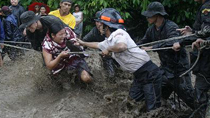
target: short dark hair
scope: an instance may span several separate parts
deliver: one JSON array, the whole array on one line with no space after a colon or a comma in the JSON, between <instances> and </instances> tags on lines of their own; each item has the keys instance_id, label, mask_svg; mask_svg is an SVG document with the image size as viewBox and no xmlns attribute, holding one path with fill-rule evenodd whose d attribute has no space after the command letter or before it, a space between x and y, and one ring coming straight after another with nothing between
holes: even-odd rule
<instances>
[{"instance_id":1,"label":"short dark hair","mask_svg":"<svg viewBox=\"0 0 210 118\"><path fill-rule=\"evenodd\" d=\"M70 0L61 0L61 3L66 2L68 2L72 4L73 2Z\"/></svg>"}]
</instances>

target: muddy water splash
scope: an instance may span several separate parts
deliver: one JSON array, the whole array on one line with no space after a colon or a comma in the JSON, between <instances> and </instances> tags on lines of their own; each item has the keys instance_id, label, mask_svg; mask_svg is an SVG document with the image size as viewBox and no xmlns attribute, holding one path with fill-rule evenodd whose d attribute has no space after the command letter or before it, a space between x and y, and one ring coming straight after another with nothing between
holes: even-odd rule
<instances>
[{"instance_id":1,"label":"muddy water splash","mask_svg":"<svg viewBox=\"0 0 210 118\"><path fill-rule=\"evenodd\" d=\"M137 117L146 118L160 118L164 117L171 118L177 118L180 116L173 110L171 110L170 105L167 104L156 110L149 113L145 113L145 107L144 102L136 103L128 98L128 93L130 86L132 82L132 74L126 73L119 69L117 69L117 74L113 79L106 78L106 74L101 61L101 57L97 53L92 55L91 54L89 58L85 58L88 63L94 76L94 83L86 85L78 81L74 75L63 73L55 79L51 76L50 72L43 64L43 60L41 54L37 52L29 51L31 52L26 52L25 56L13 63L9 60L5 61L4 67L0 68L0 113L2 118L39 118L43 117L48 118L133 118ZM150 53L152 59L158 64L159 62L157 56L152 53ZM62 83L68 82L69 84L66 85ZM63 81L56 81L61 80Z\"/></svg>"}]
</instances>

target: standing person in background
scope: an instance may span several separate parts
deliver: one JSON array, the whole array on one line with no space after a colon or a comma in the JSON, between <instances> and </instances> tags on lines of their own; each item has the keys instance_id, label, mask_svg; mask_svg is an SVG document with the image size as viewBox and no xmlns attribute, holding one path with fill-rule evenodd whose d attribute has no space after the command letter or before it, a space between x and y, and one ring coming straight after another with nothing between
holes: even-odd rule
<instances>
[{"instance_id":1,"label":"standing person in background","mask_svg":"<svg viewBox=\"0 0 210 118\"><path fill-rule=\"evenodd\" d=\"M35 15L39 15L40 13L40 6L38 5L33 6L35 7Z\"/></svg>"},{"instance_id":2,"label":"standing person in background","mask_svg":"<svg viewBox=\"0 0 210 118\"><path fill-rule=\"evenodd\" d=\"M43 4L40 8L40 14L38 15L45 16L47 15L46 10L46 8Z\"/></svg>"},{"instance_id":3,"label":"standing person in background","mask_svg":"<svg viewBox=\"0 0 210 118\"><path fill-rule=\"evenodd\" d=\"M24 39L22 34L18 26L18 23L16 17L11 12L11 11L8 6L3 6L2 8L3 14L5 17L5 19L3 20L5 35L5 40L7 41L11 41L15 42L19 41L23 41L23 39ZM21 51L18 49L11 47L5 47L4 50L4 52L8 54L10 59L14 61L17 57L18 56L19 56ZM13 43L13 44L10 45L17 45Z\"/></svg>"},{"instance_id":4,"label":"standing person in background","mask_svg":"<svg viewBox=\"0 0 210 118\"><path fill-rule=\"evenodd\" d=\"M83 12L79 10L81 10L79 5L77 4L75 4L74 9L75 12L73 14L76 19L76 25L74 31L78 36L81 40L81 38L83 29Z\"/></svg>"},{"instance_id":5,"label":"standing person in background","mask_svg":"<svg viewBox=\"0 0 210 118\"><path fill-rule=\"evenodd\" d=\"M18 26L20 26L21 25L20 16L25 10L19 3L19 0L10 0L11 4L11 6L9 7L12 11L12 12L15 16L17 19Z\"/></svg>"},{"instance_id":6,"label":"standing person in background","mask_svg":"<svg viewBox=\"0 0 210 118\"><path fill-rule=\"evenodd\" d=\"M3 42L5 38L5 36L3 26L1 19L0 20L0 43L4 43ZM1 53L2 53L3 46L4 45L0 44L0 67L3 66L3 62Z\"/></svg>"},{"instance_id":7,"label":"standing person in background","mask_svg":"<svg viewBox=\"0 0 210 118\"><path fill-rule=\"evenodd\" d=\"M66 24L71 28L74 29L76 24L76 20L75 18L70 12L71 7L73 2L70 0L61 0L60 4L60 8L58 10L52 11L48 14L51 15L53 15L61 19L61 21L62 21Z\"/></svg>"}]
</instances>

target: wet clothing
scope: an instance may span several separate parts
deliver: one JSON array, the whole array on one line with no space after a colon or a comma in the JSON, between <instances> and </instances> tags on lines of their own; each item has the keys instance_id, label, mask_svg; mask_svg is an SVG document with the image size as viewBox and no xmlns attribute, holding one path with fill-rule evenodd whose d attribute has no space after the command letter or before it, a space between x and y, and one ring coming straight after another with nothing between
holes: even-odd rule
<instances>
[{"instance_id":1,"label":"wet clothing","mask_svg":"<svg viewBox=\"0 0 210 118\"><path fill-rule=\"evenodd\" d=\"M147 62L151 59L150 58L148 54L143 50L137 47L135 48L129 48L131 47L135 47L136 45L127 32L121 29L118 29L109 36L109 38L98 44L99 49L104 50L108 48L109 46L113 46L118 43L125 43L129 49L119 53L116 53L112 52L112 56L119 64L123 70L128 71L132 73L139 69L142 66Z\"/></svg>"},{"instance_id":2,"label":"wet clothing","mask_svg":"<svg viewBox=\"0 0 210 118\"><path fill-rule=\"evenodd\" d=\"M207 104L208 100L209 100L209 96L207 93L209 89L210 91L210 49L203 49L201 52L200 58L193 70L193 72L196 76L195 91L195 107L199 109L200 105ZM210 25L210 0L206 0L201 6L198 11L196 17L195 22L193 25L193 30L196 31L201 30L204 26L209 25ZM207 105L204 105L198 112L198 118L204 118L205 116ZM192 64L194 63L197 57L197 51L196 53L195 51L191 53L191 58ZM205 40L210 40L209 36L208 38L204 39Z\"/></svg>"},{"instance_id":3,"label":"wet clothing","mask_svg":"<svg viewBox=\"0 0 210 118\"><path fill-rule=\"evenodd\" d=\"M27 37L27 38L31 43L32 46L34 50L41 51L42 51L42 47L41 45L44 39L44 37L45 37L49 27L50 27L50 24L54 22L63 22L60 19L54 16L50 15L46 16L42 16L40 19L40 23L41 22L43 28L40 30L36 30L34 31L36 32L32 33L28 30L26 31Z\"/></svg>"},{"instance_id":4,"label":"wet clothing","mask_svg":"<svg viewBox=\"0 0 210 118\"><path fill-rule=\"evenodd\" d=\"M17 19L18 26L20 26L21 25L20 16L24 11L25 13L25 10L22 6L18 4L17 6L10 6L11 11L12 9L12 14L14 14Z\"/></svg>"},{"instance_id":5,"label":"wet clothing","mask_svg":"<svg viewBox=\"0 0 210 118\"><path fill-rule=\"evenodd\" d=\"M5 40L10 41L23 41L24 39L20 29L19 30L18 23L16 17L12 14L8 16L3 20L3 21L5 33Z\"/></svg>"},{"instance_id":6,"label":"wet clothing","mask_svg":"<svg viewBox=\"0 0 210 118\"><path fill-rule=\"evenodd\" d=\"M187 103L187 105L193 108L193 89L192 87L190 75L185 75L184 77L180 78L178 76L183 73L187 70L189 69L189 63L186 51L184 48L181 48L179 52L176 52L172 50L165 50L157 51L158 54L161 62L160 69L161 69L165 79L163 79L163 89L162 87L163 93L163 98L167 99L170 95L172 91L175 91L183 101ZM178 27L177 24L165 18L161 26L157 28L154 24L148 28L144 37L143 38L138 44L142 44L160 40L178 36L180 35L178 31L175 30L179 28ZM172 44L176 41L172 41L170 42L159 43L154 45L153 44L153 48L170 47L174 45ZM169 93L169 87L171 88ZM172 82L175 81L177 82Z\"/></svg>"},{"instance_id":7,"label":"wet clothing","mask_svg":"<svg viewBox=\"0 0 210 118\"><path fill-rule=\"evenodd\" d=\"M210 25L210 11L205 11L205 9L210 10L210 0L206 0L204 4L202 5L201 6L198 12L197 13L195 23L193 25L193 29L196 31L201 30L204 26L209 25ZM209 62L210 58L210 49L205 49L204 51L203 49L201 56L199 57L201 57L197 64L196 63L196 67L193 70L194 75L195 74L200 73L206 77L210 77L210 60ZM191 54L192 56L192 60L193 62L196 58L196 54L197 56L196 52ZM210 40L210 37L209 37L204 40Z\"/></svg>"},{"instance_id":8,"label":"wet clothing","mask_svg":"<svg viewBox=\"0 0 210 118\"><path fill-rule=\"evenodd\" d=\"M17 42L20 41L20 42L24 41L24 38L21 31L18 26L18 22L16 17L12 14L8 15L5 19L3 19L4 28L5 36L5 41L13 41ZM3 50L2 58L3 57L4 57L6 53L7 53L10 59L14 61L23 53L23 51L19 49L11 47L5 47ZM21 46L20 45L13 43L9 44L12 45L17 46Z\"/></svg>"},{"instance_id":9,"label":"wet clothing","mask_svg":"<svg viewBox=\"0 0 210 118\"><path fill-rule=\"evenodd\" d=\"M143 50L137 47L136 48L132 48L119 53L112 52L112 56L120 65L123 70L133 73L135 78L134 79L130 92L130 97L135 100L140 100L138 99L139 94L142 95L142 93L145 97L146 105L148 111L152 110L160 106L161 86L161 74L158 67L153 63L152 63L148 54ZM127 46L127 48L134 47L136 46L135 42L133 41L127 32L121 29L117 29L116 31L112 32L110 36L103 41L98 44L99 49L104 50L108 48L109 46L113 46L118 43L125 43Z\"/></svg>"},{"instance_id":10,"label":"wet clothing","mask_svg":"<svg viewBox=\"0 0 210 118\"><path fill-rule=\"evenodd\" d=\"M70 51L68 52L72 51L66 46L66 41L72 40L70 41L76 41L76 34L70 29L72 28L66 27L65 29L67 36L65 39L65 41L61 44L59 44L53 41L49 36L49 34L48 33L44 39L42 46L43 50L44 50L50 54L52 54L53 61L55 59L56 59L59 54L63 51ZM76 69L78 66L78 64L85 64L84 59L81 58L80 55L74 54L70 54L72 55L68 55L70 56L62 59L61 60L57 66L57 67L52 70L52 73L55 74L59 72L65 68L70 69ZM85 67L84 69L86 69ZM75 61L76 60L78 61ZM87 71L88 73L88 70Z\"/></svg>"},{"instance_id":11,"label":"wet clothing","mask_svg":"<svg viewBox=\"0 0 210 118\"><path fill-rule=\"evenodd\" d=\"M100 31L98 30L96 26L89 32L89 33L84 36L82 40L86 42L101 42L105 40L105 37L101 35Z\"/></svg>"},{"instance_id":12,"label":"wet clothing","mask_svg":"<svg viewBox=\"0 0 210 118\"><path fill-rule=\"evenodd\" d=\"M198 10L198 11L196 15L195 21L193 25L193 29L194 31L198 31L202 29L204 26L209 25L210 25L210 16L209 18L210 14L210 11L208 11L210 8L210 0L206 0L200 7Z\"/></svg>"},{"instance_id":13,"label":"wet clothing","mask_svg":"<svg viewBox=\"0 0 210 118\"><path fill-rule=\"evenodd\" d=\"M2 43L5 39L5 35L3 25L1 19L0 20L0 43Z\"/></svg>"},{"instance_id":14,"label":"wet clothing","mask_svg":"<svg viewBox=\"0 0 210 118\"><path fill-rule=\"evenodd\" d=\"M4 28L3 28L3 25L0 18L0 43L3 43L4 40L5 40L5 33L4 33ZM0 55L2 53L2 49L0 45ZM0 44L1 45L1 44ZM0 57L1 58L1 57Z\"/></svg>"},{"instance_id":15,"label":"wet clothing","mask_svg":"<svg viewBox=\"0 0 210 118\"><path fill-rule=\"evenodd\" d=\"M60 9L53 11L52 10L49 14L49 15L53 15L57 17L71 28L74 29L76 24L76 20L74 16L70 13L69 14L65 16L61 16L59 10Z\"/></svg>"},{"instance_id":16,"label":"wet clothing","mask_svg":"<svg viewBox=\"0 0 210 118\"><path fill-rule=\"evenodd\" d=\"M101 35L99 30L98 30L96 26L89 32L89 33L84 36L82 40L86 42L101 42L105 40L105 37ZM114 59L110 57L106 56L107 57L102 57L103 65L103 66L107 72L108 77L114 77L115 73L114 65L115 63L114 64Z\"/></svg>"},{"instance_id":17,"label":"wet clothing","mask_svg":"<svg viewBox=\"0 0 210 118\"><path fill-rule=\"evenodd\" d=\"M146 103L147 111L152 110L161 106L161 88L162 76L159 69L152 61L149 61L146 63L136 71L134 73L134 79L132 84L130 90L129 94L131 98L138 102L139 101L141 101L145 99Z\"/></svg>"}]
</instances>

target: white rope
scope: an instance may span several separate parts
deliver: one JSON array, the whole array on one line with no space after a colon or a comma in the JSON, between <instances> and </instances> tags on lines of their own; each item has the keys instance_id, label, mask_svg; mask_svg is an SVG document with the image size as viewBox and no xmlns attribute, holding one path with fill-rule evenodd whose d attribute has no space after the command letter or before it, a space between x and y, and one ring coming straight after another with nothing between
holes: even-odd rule
<instances>
[{"instance_id":1,"label":"white rope","mask_svg":"<svg viewBox=\"0 0 210 118\"><path fill-rule=\"evenodd\" d=\"M29 42L24 42L12 41L1 41L1 43L4 42L4 43L8 43L21 44L26 44L31 45L31 43Z\"/></svg>"},{"instance_id":2,"label":"white rope","mask_svg":"<svg viewBox=\"0 0 210 118\"><path fill-rule=\"evenodd\" d=\"M35 50L31 49L21 47L8 44L2 43L0 43L2 45L9 47L11 47L24 50L33 51Z\"/></svg>"}]
</instances>

